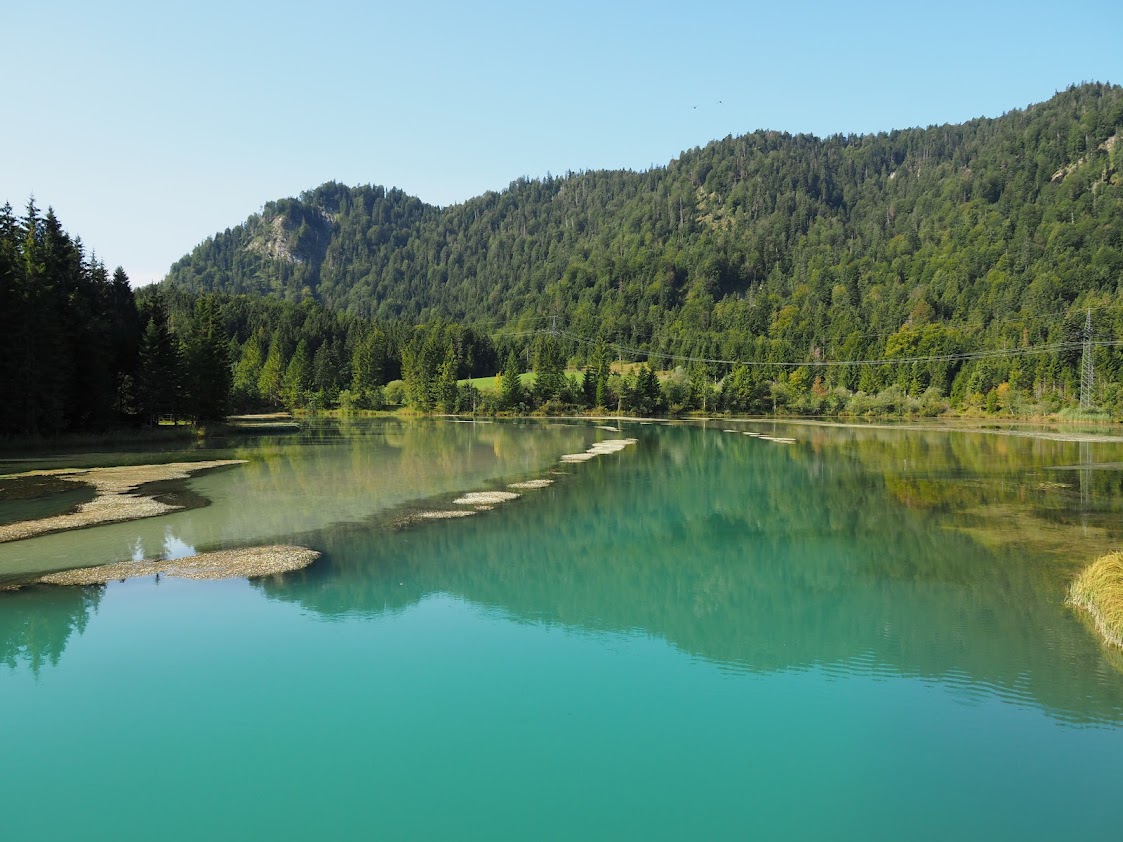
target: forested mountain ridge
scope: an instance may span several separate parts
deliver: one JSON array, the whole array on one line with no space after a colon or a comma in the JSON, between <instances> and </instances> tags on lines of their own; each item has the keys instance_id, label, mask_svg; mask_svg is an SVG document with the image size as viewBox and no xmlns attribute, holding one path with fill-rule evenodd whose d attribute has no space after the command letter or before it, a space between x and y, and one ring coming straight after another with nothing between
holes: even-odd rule
<instances>
[{"instance_id":1,"label":"forested mountain ridge","mask_svg":"<svg viewBox=\"0 0 1123 842\"><path fill-rule=\"evenodd\" d=\"M1035 345L1081 336L1086 307L1095 307L1095 335L1117 339L1123 332L1123 143L1123 87L1091 84L1068 89L1041 104L968 123L826 139L766 131L716 141L647 172L599 171L516 181L506 188L442 210L395 190L327 184L293 199L272 202L242 225L214 236L171 267L167 283L187 290L276 295L291 301L313 296L329 307L361 316L422 322L441 316L487 327L530 325L553 314L573 333L656 351L710 358L773 361L872 359ZM847 366L824 373L834 385L873 392L897 381L911 391L929 387L984 391L1003 380L1025 387L1070 389L1077 361L1064 353L962 366L928 366L908 372ZM1113 377L1120 364L1114 349L1098 348L1099 370Z\"/></svg>"}]
</instances>

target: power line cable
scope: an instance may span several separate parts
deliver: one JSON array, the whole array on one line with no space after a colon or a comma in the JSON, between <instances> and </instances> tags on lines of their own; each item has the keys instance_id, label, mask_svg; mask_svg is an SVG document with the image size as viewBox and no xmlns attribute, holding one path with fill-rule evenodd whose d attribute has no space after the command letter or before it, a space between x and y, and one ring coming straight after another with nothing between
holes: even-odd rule
<instances>
[{"instance_id":1,"label":"power line cable","mask_svg":"<svg viewBox=\"0 0 1123 842\"><path fill-rule=\"evenodd\" d=\"M617 352L622 356L657 358L676 362L724 365L743 365L753 367L772 367L795 368L805 366L816 367L864 366L967 361L1008 358L1055 353L1082 349L1090 342L1082 339L1077 341L1061 342L1029 347L971 351L934 355L870 359L840 360L767 361L721 359L672 354L635 348L618 343L604 342L604 346ZM561 336L586 346L599 346L602 341L563 330L542 329L528 333ZM1096 340L1089 343L1093 347L1123 347L1123 340Z\"/></svg>"}]
</instances>

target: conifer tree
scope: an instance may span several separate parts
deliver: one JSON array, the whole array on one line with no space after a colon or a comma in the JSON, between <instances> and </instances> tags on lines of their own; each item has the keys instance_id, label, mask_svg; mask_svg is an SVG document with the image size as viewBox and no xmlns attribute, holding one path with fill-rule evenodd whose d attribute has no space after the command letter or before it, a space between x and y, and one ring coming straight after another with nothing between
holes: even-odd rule
<instances>
[{"instance_id":1,"label":"conifer tree","mask_svg":"<svg viewBox=\"0 0 1123 842\"><path fill-rule=\"evenodd\" d=\"M387 339L385 333L377 328L370 328L356 346L352 360L352 390L367 401L376 389L385 383L385 373L387 350Z\"/></svg>"},{"instance_id":2,"label":"conifer tree","mask_svg":"<svg viewBox=\"0 0 1123 842\"><path fill-rule=\"evenodd\" d=\"M595 407L607 408L612 398L609 385L611 370L607 350L601 345L602 350L598 354L597 368L595 378Z\"/></svg>"},{"instance_id":3,"label":"conifer tree","mask_svg":"<svg viewBox=\"0 0 1123 842\"><path fill-rule=\"evenodd\" d=\"M238 406L243 408L252 406L261 400L259 385L264 363L262 347L264 343L264 334L260 329L250 336L242 347L238 362L234 369L232 385L234 400Z\"/></svg>"},{"instance_id":4,"label":"conifer tree","mask_svg":"<svg viewBox=\"0 0 1123 842\"><path fill-rule=\"evenodd\" d=\"M646 363L640 367L636 377L633 398L633 407L636 412L642 415L650 415L663 410L663 398L658 379L650 364Z\"/></svg>"},{"instance_id":5,"label":"conifer tree","mask_svg":"<svg viewBox=\"0 0 1123 842\"><path fill-rule=\"evenodd\" d=\"M180 378L180 362L178 348L169 330L167 313L161 298L157 295L149 309L149 319L140 342L136 392L137 411L144 423L156 426L161 416L175 415L178 409L178 386Z\"/></svg>"},{"instance_id":6,"label":"conifer tree","mask_svg":"<svg viewBox=\"0 0 1123 842\"><path fill-rule=\"evenodd\" d=\"M565 385L565 378L563 365L557 343L553 336L541 336L536 343L535 350L535 381L534 390L536 402L540 404L560 396Z\"/></svg>"},{"instance_id":7,"label":"conifer tree","mask_svg":"<svg viewBox=\"0 0 1123 842\"><path fill-rule=\"evenodd\" d=\"M283 357L282 342L279 331L274 331L265 360L263 364L258 382L258 392L262 399L275 406L280 405L282 398L283 382L285 370L285 363Z\"/></svg>"},{"instance_id":8,"label":"conifer tree","mask_svg":"<svg viewBox=\"0 0 1123 842\"><path fill-rule=\"evenodd\" d=\"M0 395L4 396L0 401L0 434L17 432L22 426L26 396L19 391L20 372L24 364L23 326L27 319L24 291L24 275L19 248L19 227L10 204L6 203L0 209Z\"/></svg>"},{"instance_id":9,"label":"conifer tree","mask_svg":"<svg viewBox=\"0 0 1123 842\"><path fill-rule=\"evenodd\" d=\"M283 380L282 392L285 405L291 409L303 406L307 401L307 392L311 384L312 366L306 341L302 339L298 344L293 356L288 365Z\"/></svg>"},{"instance_id":10,"label":"conifer tree","mask_svg":"<svg viewBox=\"0 0 1123 842\"><path fill-rule=\"evenodd\" d=\"M203 295L196 303L190 332L185 341L188 393L185 407L196 423L222 419L228 413L232 374L225 333L217 301L212 295Z\"/></svg>"},{"instance_id":11,"label":"conifer tree","mask_svg":"<svg viewBox=\"0 0 1123 842\"><path fill-rule=\"evenodd\" d=\"M505 410L516 410L523 401L523 391L521 383L518 357L514 349L510 350L500 381L500 407Z\"/></svg>"},{"instance_id":12,"label":"conifer tree","mask_svg":"<svg viewBox=\"0 0 1123 842\"><path fill-rule=\"evenodd\" d=\"M458 377L459 359L454 346L450 345L439 370L437 388L439 409L445 413L455 413L459 410L458 401Z\"/></svg>"}]
</instances>

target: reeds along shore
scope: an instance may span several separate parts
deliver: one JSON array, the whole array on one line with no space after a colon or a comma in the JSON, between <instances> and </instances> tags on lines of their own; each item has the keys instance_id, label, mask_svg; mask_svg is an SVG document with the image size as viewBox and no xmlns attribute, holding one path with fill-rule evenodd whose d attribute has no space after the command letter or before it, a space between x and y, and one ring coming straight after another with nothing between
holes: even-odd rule
<instances>
[{"instance_id":1,"label":"reeds along shore","mask_svg":"<svg viewBox=\"0 0 1123 842\"><path fill-rule=\"evenodd\" d=\"M1087 567L1076 579L1070 587L1068 602L1089 614L1097 630L1104 640L1116 647L1123 648L1123 551L1116 551L1103 556Z\"/></svg>"}]
</instances>

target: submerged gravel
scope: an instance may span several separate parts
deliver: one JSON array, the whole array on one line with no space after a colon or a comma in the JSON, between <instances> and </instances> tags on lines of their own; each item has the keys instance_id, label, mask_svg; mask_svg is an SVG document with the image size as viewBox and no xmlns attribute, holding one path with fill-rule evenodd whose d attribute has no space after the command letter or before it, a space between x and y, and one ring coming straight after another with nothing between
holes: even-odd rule
<instances>
[{"instance_id":1,"label":"submerged gravel","mask_svg":"<svg viewBox=\"0 0 1123 842\"><path fill-rule=\"evenodd\" d=\"M53 476L64 481L93 486L98 494L94 500L82 504L72 513L8 524L0 526L0 543L24 539L48 533L156 516L186 508L156 500L154 495L137 494L137 489L145 484L185 479L200 471L243 463L247 460L212 460L198 462L82 469L61 469L13 474L10 478L41 476Z\"/></svg>"},{"instance_id":2,"label":"submerged gravel","mask_svg":"<svg viewBox=\"0 0 1123 842\"><path fill-rule=\"evenodd\" d=\"M236 578L256 578L288 572L308 566L320 557L321 553L304 547L281 545L266 546L209 552L172 560L151 560L117 563L48 574L39 578L36 583L58 585L90 585L131 578L159 575L198 580L214 580Z\"/></svg>"},{"instance_id":3,"label":"submerged gravel","mask_svg":"<svg viewBox=\"0 0 1123 842\"><path fill-rule=\"evenodd\" d=\"M453 500L453 503L457 505L470 505L474 506L493 505L510 501L519 497L519 493L503 491L489 491L485 492L469 492Z\"/></svg>"}]
</instances>

